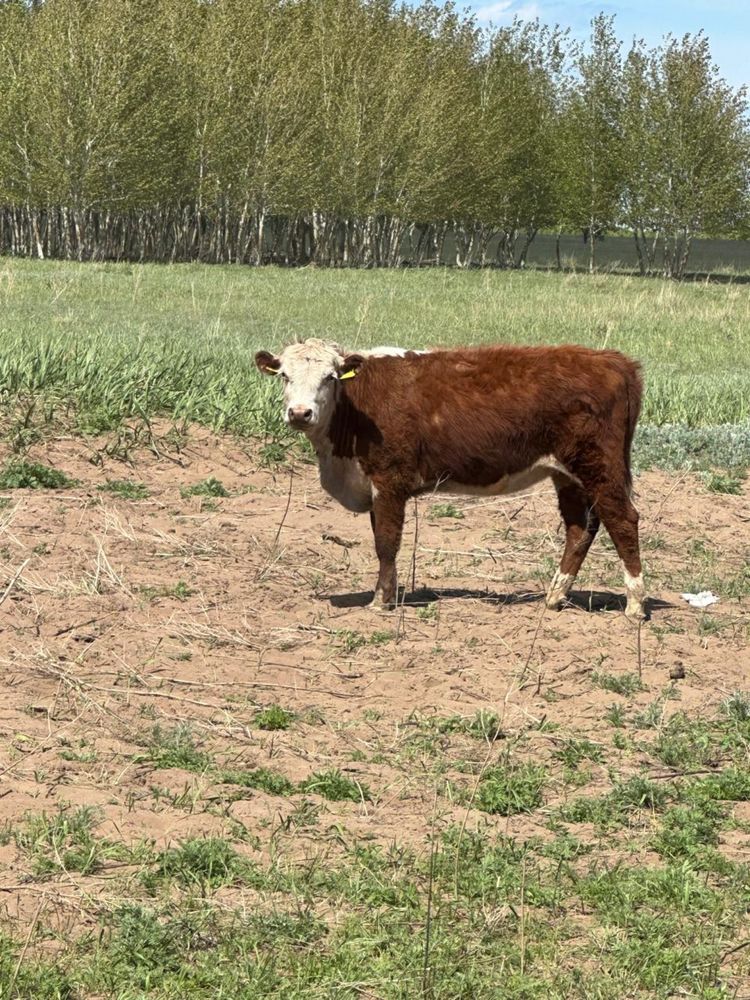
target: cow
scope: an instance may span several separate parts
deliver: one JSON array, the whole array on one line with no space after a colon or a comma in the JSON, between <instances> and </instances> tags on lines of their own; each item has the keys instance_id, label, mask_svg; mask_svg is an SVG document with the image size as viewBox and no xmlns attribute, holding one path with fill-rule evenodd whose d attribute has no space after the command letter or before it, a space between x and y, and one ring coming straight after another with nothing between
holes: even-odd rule
<instances>
[{"instance_id":1,"label":"cow","mask_svg":"<svg viewBox=\"0 0 750 1000\"><path fill-rule=\"evenodd\" d=\"M288 426L305 434L316 451L322 488L350 511L370 514L379 569L372 605L390 607L397 601L396 558L399 550L407 500L432 491L479 497L498 496L523 490L548 477L553 482L566 532L563 556L546 594L546 607L557 610L564 604L602 521L623 563L627 594L626 615L633 620L643 620L645 596L638 538L638 514L631 500L630 450L643 393L639 364L614 350L595 350L576 345L535 347L491 346L416 352L390 348L354 353L315 337L286 347L279 356L260 350L254 359L260 372L280 378L284 386L283 416Z\"/></svg>"}]
</instances>

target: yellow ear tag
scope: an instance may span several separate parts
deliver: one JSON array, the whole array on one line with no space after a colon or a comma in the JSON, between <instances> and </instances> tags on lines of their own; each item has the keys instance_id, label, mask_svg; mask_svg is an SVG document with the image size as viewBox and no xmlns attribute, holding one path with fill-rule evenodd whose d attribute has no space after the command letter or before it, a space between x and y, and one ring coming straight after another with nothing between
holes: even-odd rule
<instances>
[{"instance_id":1,"label":"yellow ear tag","mask_svg":"<svg viewBox=\"0 0 750 1000\"><path fill-rule=\"evenodd\" d=\"M356 370L349 370L339 376L339 380L349 379L354 378L356 374Z\"/></svg>"}]
</instances>

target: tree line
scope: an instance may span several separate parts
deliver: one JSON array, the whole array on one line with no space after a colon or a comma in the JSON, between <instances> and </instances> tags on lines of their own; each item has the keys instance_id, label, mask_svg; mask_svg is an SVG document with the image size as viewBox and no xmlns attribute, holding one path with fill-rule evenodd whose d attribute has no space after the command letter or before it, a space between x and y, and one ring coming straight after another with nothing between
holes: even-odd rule
<instances>
[{"instance_id":1,"label":"tree line","mask_svg":"<svg viewBox=\"0 0 750 1000\"><path fill-rule=\"evenodd\" d=\"M539 229L588 233L591 269L596 266L597 236L612 230L632 232L641 272L683 275L696 234L748 236L750 213L750 134L746 94L723 81L704 34L666 39L654 49L637 40L624 52L611 17L596 16L587 45L575 44L566 32L534 21L486 31L452 5L426 1L411 7L384 0L0 0L0 252L45 258L382 266L437 263L520 267Z\"/></svg>"}]
</instances>

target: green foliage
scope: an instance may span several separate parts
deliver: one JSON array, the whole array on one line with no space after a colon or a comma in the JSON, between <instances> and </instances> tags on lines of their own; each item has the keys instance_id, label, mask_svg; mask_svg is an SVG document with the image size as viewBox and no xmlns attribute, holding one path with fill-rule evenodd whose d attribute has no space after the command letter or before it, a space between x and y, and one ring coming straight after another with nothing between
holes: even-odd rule
<instances>
[{"instance_id":1,"label":"green foliage","mask_svg":"<svg viewBox=\"0 0 750 1000\"><path fill-rule=\"evenodd\" d=\"M588 760L599 763L603 762L603 752L602 747L585 739L570 739L564 742L562 746L553 752L553 758L562 761L567 768L576 769L583 761Z\"/></svg>"},{"instance_id":2,"label":"green foliage","mask_svg":"<svg viewBox=\"0 0 750 1000\"><path fill-rule=\"evenodd\" d=\"M107 480L106 484L101 484L96 488L100 491L110 493L122 499L131 500L139 500L148 498L149 494L145 484L131 480Z\"/></svg>"},{"instance_id":3,"label":"green foliage","mask_svg":"<svg viewBox=\"0 0 750 1000\"><path fill-rule=\"evenodd\" d=\"M332 769L324 772L316 772L299 784L299 790L303 792L320 795L332 801L352 801L358 803L371 800L371 793L367 785L351 779L342 774L338 769Z\"/></svg>"},{"instance_id":4,"label":"green foliage","mask_svg":"<svg viewBox=\"0 0 750 1000\"><path fill-rule=\"evenodd\" d=\"M189 727L181 724L170 730L165 730L157 724L153 730L147 746L148 759L158 768L178 768L199 773L206 771L212 764L210 756L197 748Z\"/></svg>"},{"instance_id":5,"label":"green foliage","mask_svg":"<svg viewBox=\"0 0 750 1000\"><path fill-rule=\"evenodd\" d=\"M51 468L39 463L32 463L24 461L11 461L0 472L0 489L50 489L55 490L69 488L76 485L75 481L71 479L62 471Z\"/></svg>"},{"instance_id":6,"label":"green foliage","mask_svg":"<svg viewBox=\"0 0 750 1000\"><path fill-rule=\"evenodd\" d=\"M716 493L737 495L742 492L742 486L745 476L728 473L711 472L704 474L704 482L708 490Z\"/></svg>"},{"instance_id":7,"label":"green foliage","mask_svg":"<svg viewBox=\"0 0 750 1000\"><path fill-rule=\"evenodd\" d=\"M261 710L255 716L255 724L258 728L269 731L284 730L290 728L296 718L295 713L284 709L277 704L273 704Z\"/></svg>"},{"instance_id":8,"label":"green foliage","mask_svg":"<svg viewBox=\"0 0 750 1000\"><path fill-rule=\"evenodd\" d=\"M428 511L428 516L436 519L441 518L464 519L464 514L454 505L449 503L433 504Z\"/></svg>"},{"instance_id":9,"label":"green foliage","mask_svg":"<svg viewBox=\"0 0 750 1000\"><path fill-rule=\"evenodd\" d=\"M547 776L544 767L528 763L518 765L501 764L488 768L483 774L478 787L474 802L476 808L488 813L508 816L531 811L541 804Z\"/></svg>"},{"instance_id":10,"label":"green foliage","mask_svg":"<svg viewBox=\"0 0 750 1000\"><path fill-rule=\"evenodd\" d=\"M634 776L626 781L617 783L611 792L602 797L579 797L561 807L559 811L560 818L566 822L575 823L590 822L605 828L616 826L624 823L633 811L652 811L664 808L670 797L670 791L663 786L639 776Z\"/></svg>"},{"instance_id":11,"label":"green foliage","mask_svg":"<svg viewBox=\"0 0 750 1000\"><path fill-rule=\"evenodd\" d=\"M46 813L27 816L23 825L13 831L13 838L17 846L28 858L35 875L43 877L64 872L77 872L83 875L92 874L100 870L107 858L122 857L122 850L94 836L94 829L98 821L97 811L87 807L82 807L74 811L62 807L53 816Z\"/></svg>"},{"instance_id":12,"label":"green foliage","mask_svg":"<svg viewBox=\"0 0 750 1000\"><path fill-rule=\"evenodd\" d=\"M592 683L607 691L629 697L643 689L643 685L637 675L630 673L615 675L603 672L593 672L591 676Z\"/></svg>"},{"instance_id":13,"label":"green foliage","mask_svg":"<svg viewBox=\"0 0 750 1000\"><path fill-rule=\"evenodd\" d=\"M149 878L154 880L173 879L186 887L215 888L239 881L249 874L250 865L240 857L228 841L218 838L207 837L188 839L178 847L166 850L159 857L156 869Z\"/></svg>"},{"instance_id":14,"label":"green foliage","mask_svg":"<svg viewBox=\"0 0 750 1000\"><path fill-rule=\"evenodd\" d=\"M229 769L220 771L218 776L221 781L230 784L261 790L271 795L284 796L292 795L296 790L294 784L284 775L267 768L258 768L253 770L247 770Z\"/></svg>"},{"instance_id":15,"label":"green foliage","mask_svg":"<svg viewBox=\"0 0 750 1000\"><path fill-rule=\"evenodd\" d=\"M0 233L0 252L84 260L111 259L376 266L446 261L464 267L477 263L521 266L540 227L626 225L636 234L643 272L661 271L681 276L695 232L740 232L746 223L748 146L745 96L718 77L704 35L669 38L654 51L635 43L624 59L611 16L594 17L589 46L582 48L563 32L532 20L480 31L468 11L423 0L413 5L361 0L249 0L245 3L168 0L144 5L141 0L54 0L26 5L10 0L0 4L0 201L8 215ZM87 431L109 429L112 409L93 405L85 410ZM265 457L278 460L281 448L272 442Z\"/></svg>"},{"instance_id":16,"label":"green foliage","mask_svg":"<svg viewBox=\"0 0 750 1000\"><path fill-rule=\"evenodd\" d=\"M205 480L186 487L181 487L180 492L183 498L194 496L216 498L222 498L230 496L229 492L217 478L210 477Z\"/></svg>"}]
</instances>

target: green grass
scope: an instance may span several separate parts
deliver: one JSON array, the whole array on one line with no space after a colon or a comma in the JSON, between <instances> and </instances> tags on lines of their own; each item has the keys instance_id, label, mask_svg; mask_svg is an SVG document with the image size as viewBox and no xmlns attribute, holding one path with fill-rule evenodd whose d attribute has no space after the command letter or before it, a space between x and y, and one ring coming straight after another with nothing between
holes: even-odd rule
<instances>
[{"instance_id":1,"label":"green grass","mask_svg":"<svg viewBox=\"0 0 750 1000\"><path fill-rule=\"evenodd\" d=\"M444 518L457 519L463 519L465 514L452 503L439 503L431 506L427 513L428 517L436 519Z\"/></svg>"},{"instance_id":2,"label":"green grass","mask_svg":"<svg viewBox=\"0 0 750 1000\"><path fill-rule=\"evenodd\" d=\"M296 718L295 713L287 710L276 704L273 704L257 712L254 721L256 726L260 729L269 731L284 730L289 729Z\"/></svg>"},{"instance_id":3,"label":"green grass","mask_svg":"<svg viewBox=\"0 0 750 1000\"><path fill-rule=\"evenodd\" d=\"M0 472L0 489L50 489L55 490L73 487L77 483L61 471L38 463L16 460L11 460Z\"/></svg>"},{"instance_id":4,"label":"green grass","mask_svg":"<svg viewBox=\"0 0 750 1000\"><path fill-rule=\"evenodd\" d=\"M180 489L181 496L184 498L194 496L216 498L224 498L230 496L229 492L220 481L213 477L210 477L205 480Z\"/></svg>"},{"instance_id":5,"label":"green grass","mask_svg":"<svg viewBox=\"0 0 750 1000\"><path fill-rule=\"evenodd\" d=\"M98 491L109 493L121 499L132 500L137 500L146 499L150 496L148 490L143 483L132 480L107 480L106 484L102 484L97 487Z\"/></svg>"},{"instance_id":6,"label":"green grass","mask_svg":"<svg viewBox=\"0 0 750 1000\"><path fill-rule=\"evenodd\" d=\"M503 763L487 769L481 777L474 802L476 808L486 813L510 816L519 813L532 811L541 804L547 776L545 768L537 765L525 763L515 765Z\"/></svg>"},{"instance_id":7,"label":"green grass","mask_svg":"<svg viewBox=\"0 0 750 1000\"><path fill-rule=\"evenodd\" d=\"M150 266L3 260L0 270L0 386L4 408L28 413L30 397L43 401L28 417L27 435L54 421L85 431L110 431L127 419L142 420L161 413L179 422L192 420L266 440L267 462L282 459L290 437L281 423L277 384L257 374L252 357L259 347L277 348L296 337L323 336L353 348L395 341L408 346L493 343L581 343L596 347L615 347L643 360L648 382L638 449L640 464L746 467L750 462L750 341L747 286L668 283L622 276L439 270L368 271L259 269L192 265Z\"/></svg>"},{"instance_id":8,"label":"green grass","mask_svg":"<svg viewBox=\"0 0 750 1000\"><path fill-rule=\"evenodd\" d=\"M643 689L642 683L636 674L626 673L620 675L616 675L605 672L593 672L591 676L592 683L607 691L629 697Z\"/></svg>"},{"instance_id":9,"label":"green grass","mask_svg":"<svg viewBox=\"0 0 750 1000\"><path fill-rule=\"evenodd\" d=\"M337 769L332 769L324 772L316 772L302 782L299 786L299 790L303 792L320 795L332 801L346 801L361 802L371 800L372 796L367 785L347 777Z\"/></svg>"},{"instance_id":10,"label":"green grass","mask_svg":"<svg viewBox=\"0 0 750 1000\"><path fill-rule=\"evenodd\" d=\"M144 756L157 767L165 769L176 768L199 773L206 771L212 764L211 756L197 747L189 727L182 725L170 730L164 730L161 726L156 725L147 741L147 748Z\"/></svg>"}]
</instances>

